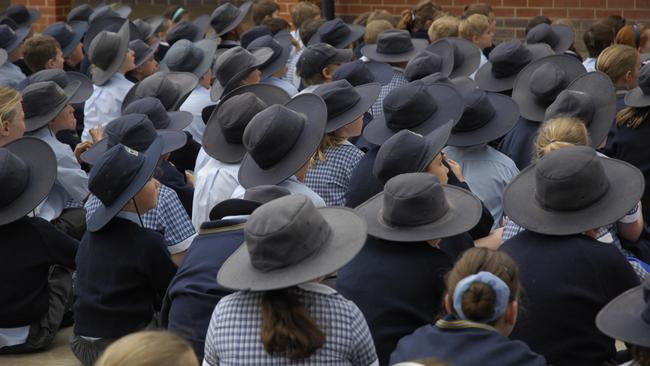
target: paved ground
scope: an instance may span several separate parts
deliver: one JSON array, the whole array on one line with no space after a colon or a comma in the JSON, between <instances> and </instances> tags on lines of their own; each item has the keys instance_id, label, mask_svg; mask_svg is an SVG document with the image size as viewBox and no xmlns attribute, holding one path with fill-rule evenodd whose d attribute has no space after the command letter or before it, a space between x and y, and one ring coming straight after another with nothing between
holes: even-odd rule
<instances>
[{"instance_id":1,"label":"paved ground","mask_svg":"<svg viewBox=\"0 0 650 366\"><path fill-rule=\"evenodd\" d=\"M25 355L7 356L0 356L0 366L7 366L79 366L81 365L70 351L69 343L68 340L72 332L73 327L69 327L59 332L51 347L47 351Z\"/></svg>"}]
</instances>

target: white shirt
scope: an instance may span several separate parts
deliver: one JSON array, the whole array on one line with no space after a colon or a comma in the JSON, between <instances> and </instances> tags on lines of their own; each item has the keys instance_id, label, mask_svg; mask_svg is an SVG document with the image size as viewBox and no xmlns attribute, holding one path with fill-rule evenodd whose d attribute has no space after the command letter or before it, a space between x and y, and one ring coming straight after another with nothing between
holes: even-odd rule
<instances>
[{"instance_id":1,"label":"white shirt","mask_svg":"<svg viewBox=\"0 0 650 366\"><path fill-rule=\"evenodd\" d=\"M15 88L22 80L26 78L25 74L22 71L18 66L7 60L0 68L0 86L7 87Z\"/></svg>"},{"instance_id":2,"label":"white shirt","mask_svg":"<svg viewBox=\"0 0 650 366\"><path fill-rule=\"evenodd\" d=\"M488 60L482 51L480 54L480 62L479 67L468 77L473 80L474 80L477 72L480 67L484 65Z\"/></svg>"},{"instance_id":3,"label":"white shirt","mask_svg":"<svg viewBox=\"0 0 650 366\"><path fill-rule=\"evenodd\" d=\"M305 196L311 200L316 207L325 207L325 202L322 197L321 197L303 183L298 180L295 175L288 178L284 181L276 185L285 188L292 194L301 194ZM245 188L239 185L235 190L231 198L243 199L245 192Z\"/></svg>"},{"instance_id":4,"label":"white shirt","mask_svg":"<svg viewBox=\"0 0 650 366\"><path fill-rule=\"evenodd\" d=\"M240 186L238 181L239 163L233 164L224 163L208 156L206 163L195 175L195 180L192 213L192 223L198 232L202 223L209 220L209 214L212 208L217 204L231 197L236 189Z\"/></svg>"},{"instance_id":5,"label":"white shirt","mask_svg":"<svg viewBox=\"0 0 650 366\"><path fill-rule=\"evenodd\" d=\"M200 85L198 85L190 94L188 97L180 107L179 110L190 112L193 116L192 123L184 129L189 132L197 143L201 143L204 130L205 130L205 124L202 118L202 110L207 106L213 104L210 97L210 90Z\"/></svg>"},{"instance_id":6,"label":"white shirt","mask_svg":"<svg viewBox=\"0 0 650 366\"><path fill-rule=\"evenodd\" d=\"M269 77L263 80L262 83L278 86L286 92L292 97L298 93L297 89L294 85L287 81L283 79L278 78L274 76L269 76Z\"/></svg>"},{"instance_id":7,"label":"white shirt","mask_svg":"<svg viewBox=\"0 0 650 366\"><path fill-rule=\"evenodd\" d=\"M89 131L92 128L103 127L110 122L122 115L121 109L124 98L134 84L126 78L123 74L115 73L107 83L101 86L93 85L93 92L89 99L85 102L84 113L84 129L81 138L82 141L92 141Z\"/></svg>"},{"instance_id":8,"label":"white shirt","mask_svg":"<svg viewBox=\"0 0 650 366\"><path fill-rule=\"evenodd\" d=\"M583 65L587 71L588 72L596 71L596 63L597 59L595 58L589 57L583 61Z\"/></svg>"},{"instance_id":9,"label":"white shirt","mask_svg":"<svg viewBox=\"0 0 650 366\"><path fill-rule=\"evenodd\" d=\"M34 131L31 135L40 139L47 143L54 151L57 162L57 175L55 183L46 200L40 205L35 210L37 216L50 221L59 217L64 208L73 207L82 207L82 202L89 195L88 186L88 176L81 168L69 145L59 142L47 126L38 130Z\"/></svg>"}]
</instances>

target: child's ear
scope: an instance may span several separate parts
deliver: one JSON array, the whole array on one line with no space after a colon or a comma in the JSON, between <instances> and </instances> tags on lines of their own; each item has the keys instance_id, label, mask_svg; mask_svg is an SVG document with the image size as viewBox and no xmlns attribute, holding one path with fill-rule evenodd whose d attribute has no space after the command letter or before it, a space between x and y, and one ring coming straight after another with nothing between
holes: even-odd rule
<instances>
[{"instance_id":1,"label":"child's ear","mask_svg":"<svg viewBox=\"0 0 650 366\"><path fill-rule=\"evenodd\" d=\"M321 72L323 77L325 81L331 81L332 79L333 73L334 73L330 67L330 65L329 65L324 68L323 68Z\"/></svg>"}]
</instances>

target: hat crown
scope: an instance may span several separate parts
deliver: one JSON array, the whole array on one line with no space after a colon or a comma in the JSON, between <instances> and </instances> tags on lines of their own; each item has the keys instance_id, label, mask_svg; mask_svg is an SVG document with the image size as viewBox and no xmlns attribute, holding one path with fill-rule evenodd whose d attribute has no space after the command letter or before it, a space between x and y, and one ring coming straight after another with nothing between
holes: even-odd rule
<instances>
[{"instance_id":1,"label":"hat crown","mask_svg":"<svg viewBox=\"0 0 650 366\"><path fill-rule=\"evenodd\" d=\"M141 154L119 143L104 153L92 168L89 174L88 185L89 191L94 195L106 206L110 206L128 187L135 178L138 172L145 161L145 157Z\"/></svg>"},{"instance_id":2,"label":"hat crown","mask_svg":"<svg viewBox=\"0 0 650 366\"><path fill-rule=\"evenodd\" d=\"M87 20L91 23L92 23L100 19L119 17L121 17L120 14L113 10L111 6L109 5L104 5L94 10Z\"/></svg>"},{"instance_id":3,"label":"hat crown","mask_svg":"<svg viewBox=\"0 0 650 366\"><path fill-rule=\"evenodd\" d=\"M264 35L254 40L248 45L247 50L252 51L257 48L266 47L270 48L273 52L273 53L269 60L258 68L264 68L265 66L270 64L281 56L283 52L283 48L278 41L269 35Z\"/></svg>"},{"instance_id":4,"label":"hat crown","mask_svg":"<svg viewBox=\"0 0 650 366\"><path fill-rule=\"evenodd\" d=\"M537 43L545 43L551 46L551 47L555 47L559 42L560 38L552 28L550 24L542 23L534 27L528 32L527 37L527 42L532 44Z\"/></svg>"},{"instance_id":5,"label":"hat crown","mask_svg":"<svg viewBox=\"0 0 650 366\"><path fill-rule=\"evenodd\" d=\"M71 10L68 14L66 18L67 21L88 21L90 16L93 11L92 7L88 4L83 4L76 7Z\"/></svg>"},{"instance_id":6,"label":"hat crown","mask_svg":"<svg viewBox=\"0 0 650 366\"><path fill-rule=\"evenodd\" d=\"M641 69L638 76L638 85L644 94L650 94L650 68L649 64L645 64Z\"/></svg>"},{"instance_id":7,"label":"hat crown","mask_svg":"<svg viewBox=\"0 0 650 366\"><path fill-rule=\"evenodd\" d=\"M192 42L186 39L181 39L172 45L170 49L168 50L165 58L167 65L171 71L190 72L194 71L202 61L204 56L203 50Z\"/></svg>"},{"instance_id":8,"label":"hat crown","mask_svg":"<svg viewBox=\"0 0 650 366\"><path fill-rule=\"evenodd\" d=\"M289 153L296 143L306 123L306 116L292 110L282 105L275 104L256 114L245 129L243 137L243 144L250 156L262 169L267 170L277 164Z\"/></svg>"},{"instance_id":9,"label":"hat crown","mask_svg":"<svg viewBox=\"0 0 650 366\"><path fill-rule=\"evenodd\" d=\"M111 121L105 128L105 133L108 140L108 148L121 144L133 150L141 152L146 151L153 142L158 136L152 122L143 114L128 114Z\"/></svg>"},{"instance_id":10,"label":"hat crown","mask_svg":"<svg viewBox=\"0 0 650 366\"><path fill-rule=\"evenodd\" d=\"M13 4L8 7L6 11L7 16L16 22L16 23L21 24L29 22L31 18L29 11L25 5L21 4Z\"/></svg>"},{"instance_id":11,"label":"hat crown","mask_svg":"<svg viewBox=\"0 0 650 366\"><path fill-rule=\"evenodd\" d=\"M43 33L55 38L62 48L65 48L73 39L75 35L72 28L67 24L62 22L58 22L53 24L44 30Z\"/></svg>"},{"instance_id":12,"label":"hat crown","mask_svg":"<svg viewBox=\"0 0 650 366\"><path fill-rule=\"evenodd\" d=\"M596 110L596 106L592 97L590 94L581 91L573 90L562 90L553 103L547 108L545 115L545 119L548 119L563 116L579 118L587 127L589 127L594 117L594 111Z\"/></svg>"},{"instance_id":13,"label":"hat crown","mask_svg":"<svg viewBox=\"0 0 650 366\"><path fill-rule=\"evenodd\" d=\"M424 122L435 113L438 107L435 99L431 96L423 85L412 85L409 84L393 89L386 97L383 102L383 107L386 125L389 128L396 131L404 129L410 129L418 126Z\"/></svg>"},{"instance_id":14,"label":"hat crown","mask_svg":"<svg viewBox=\"0 0 650 366\"><path fill-rule=\"evenodd\" d=\"M88 56L92 64L101 69L105 70L109 68L117 55L116 52L119 48L121 38L118 33L106 31L102 31L92 40L89 49L89 54Z\"/></svg>"},{"instance_id":15,"label":"hat crown","mask_svg":"<svg viewBox=\"0 0 650 366\"><path fill-rule=\"evenodd\" d=\"M7 25L3 24L0 24L0 48L6 49L7 47L15 41L17 37L15 32L12 28Z\"/></svg>"},{"instance_id":16,"label":"hat crown","mask_svg":"<svg viewBox=\"0 0 650 366\"><path fill-rule=\"evenodd\" d=\"M324 23L319 27L318 32L320 36L322 42L330 44L335 46L346 40L346 38L350 35L351 31L347 24L340 18L335 18Z\"/></svg>"},{"instance_id":17,"label":"hat crown","mask_svg":"<svg viewBox=\"0 0 650 366\"><path fill-rule=\"evenodd\" d=\"M249 51L240 46L237 46L229 49L219 56L217 60L217 64L215 72L217 79L221 85L225 85L240 72L249 68L254 64L255 58Z\"/></svg>"},{"instance_id":18,"label":"hat crown","mask_svg":"<svg viewBox=\"0 0 650 366\"><path fill-rule=\"evenodd\" d=\"M166 110L172 109L176 100L177 100L179 91L175 87L172 81L168 78L166 74L162 72L157 72L141 81L136 87L135 95L138 99L146 97L154 97L160 100Z\"/></svg>"},{"instance_id":19,"label":"hat crown","mask_svg":"<svg viewBox=\"0 0 650 366\"><path fill-rule=\"evenodd\" d=\"M171 123L171 120L164 106L157 98L151 97L144 97L133 102L126 107L123 113L124 115L135 114L139 114L146 115L147 117L152 123L156 130L161 129L167 129Z\"/></svg>"},{"instance_id":20,"label":"hat crown","mask_svg":"<svg viewBox=\"0 0 650 366\"><path fill-rule=\"evenodd\" d=\"M243 140L244 131L255 115L267 108L266 103L257 97L254 93L248 92L233 97L223 102L217 112L216 121L219 125L226 141L231 144L242 144Z\"/></svg>"},{"instance_id":21,"label":"hat crown","mask_svg":"<svg viewBox=\"0 0 650 366\"><path fill-rule=\"evenodd\" d=\"M25 118L29 119L45 115L50 112L62 103L66 101L67 97L66 92L53 81L45 81L30 84L22 91L23 101L23 106Z\"/></svg>"},{"instance_id":22,"label":"hat crown","mask_svg":"<svg viewBox=\"0 0 650 366\"><path fill-rule=\"evenodd\" d=\"M420 79L432 74L442 72L443 60L441 56L435 53L425 50L423 50L412 59L408 63L405 70L405 75L407 79L411 81Z\"/></svg>"},{"instance_id":23,"label":"hat crown","mask_svg":"<svg viewBox=\"0 0 650 366\"><path fill-rule=\"evenodd\" d=\"M133 51L135 54L135 58L138 59L144 55L149 49L149 46L144 41L140 39L135 39L137 40L130 41L129 44L129 49Z\"/></svg>"},{"instance_id":24,"label":"hat crown","mask_svg":"<svg viewBox=\"0 0 650 366\"><path fill-rule=\"evenodd\" d=\"M414 48L411 37L408 31L406 30L389 29L380 33L377 38L377 52L387 54L399 54L412 51Z\"/></svg>"},{"instance_id":25,"label":"hat crown","mask_svg":"<svg viewBox=\"0 0 650 366\"><path fill-rule=\"evenodd\" d=\"M425 138L421 135L408 130L401 130L390 138L380 146L373 168L373 174L384 184L390 179L401 174L420 172L426 168L424 159L427 153L428 147Z\"/></svg>"},{"instance_id":26,"label":"hat crown","mask_svg":"<svg viewBox=\"0 0 650 366\"><path fill-rule=\"evenodd\" d=\"M253 187L246 189L243 199L257 202L262 203L266 203L279 198L290 195L292 193L284 187L273 185L261 185L259 186Z\"/></svg>"},{"instance_id":27,"label":"hat crown","mask_svg":"<svg viewBox=\"0 0 650 366\"><path fill-rule=\"evenodd\" d=\"M266 26L260 25L251 28L243 33L240 38L240 42L243 47L248 49L250 43L259 38L266 35L273 36L271 29Z\"/></svg>"},{"instance_id":28,"label":"hat crown","mask_svg":"<svg viewBox=\"0 0 650 366\"><path fill-rule=\"evenodd\" d=\"M449 205L442 186L436 177L427 173L409 173L396 176L388 181L384 187L383 206L380 212L380 220L389 226L407 227L418 226L433 223L445 215L449 210Z\"/></svg>"},{"instance_id":29,"label":"hat crown","mask_svg":"<svg viewBox=\"0 0 650 366\"><path fill-rule=\"evenodd\" d=\"M138 19L133 22L140 32L142 36L146 37L148 35L153 33L154 31L152 25L145 21L140 19Z\"/></svg>"},{"instance_id":30,"label":"hat crown","mask_svg":"<svg viewBox=\"0 0 650 366\"><path fill-rule=\"evenodd\" d=\"M543 63L532 73L530 79L530 90L534 96L547 105L552 103L560 92L567 87L570 81L565 71L561 69L551 62Z\"/></svg>"},{"instance_id":31,"label":"hat crown","mask_svg":"<svg viewBox=\"0 0 650 366\"><path fill-rule=\"evenodd\" d=\"M543 208L560 211L576 211L587 207L597 202L609 189L609 182L600 158L594 149L584 146L561 149L550 153L542 158L535 167L535 200Z\"/></svg>"},{"instance_id":32,"label":"hat crown","mask_svg":"<svg viewBox=\"0 0 650 366\"><path fill-rule=\"evenodd\" d=\"M288 267L299 263L317 252L329 239L332 234L332 230L330 226L308 198L302 195L291 195L279 198L261 206L252 213L250 220L245 224L244 234L252 265L256 269L263 272L268 272Z\"/></svg>"},{"instance_id":33,"label":"hat crown","mask_svg":"<svg viewBox=\"0 0 650 366\"><path fill-rule=\"evenodd\" d=\"M0 148L0 165L2 168L0 171L0 186L2 186L2 190L0 190L0 207L5 207L13 202L23 193L27 186L30 174L29 167L20 157L14 154L6 148Z\"/></svg>"},{"instance_id":34,"label":"hat crown","mask_svg":"<svg viewBox=\"0 0 650 366\"><path fill-rule=\"evenodd\" d=\"M459 121L451 130L455 132L466 132L475 130L484 126L493 118L496 113L496 111L489 98L487 93L480 89L474 89L462 96L465 104L464 111Z\"/></svg>"},{"instance_id":35,"label":"hat crown","mask_svg":"<svg viewBox=\"0 0 650 366\"><path fill-rule=\"evenodd\" d=\"M341 80L346 79L352 86L357 86L370 83L375 82L374 76L367 66L364 61L355 61L353 62L349 62L342 65L335 71L332 77L333 80Z\"/></svg>"},{"instance_id":36,"label":"hat crown","mask_svg":"<svg viewBox=\"0 0 650 366\"><path fill-rule=\"evenodd\" d=\"M199 35L199 30L197 26L193 23L185 20L179 22L173 27L170 30L167 34L166 37L167 42L171 45L182 39L187 39L193 41L197 39Z\"/></svg>"},{"instance_id":37,"label":"hat crown","mask_svg":"<svg viewBox=\"0 0 650 366\"><path fill-rule=\"evenodd\" d=\"M354 87L346 80L339 80L324 84L316 89L314 93L319 96L325 101L327 109L327 116L328 120L335 118L354 107L361 99L360 95Z\"/></svg>"},{"instance_id":38,"label":"hat crown","mask_svg":"<svg viewBox=\"0 0 650 366\"><path fill-rule=\"evenodd\" d=\"M218 7L214 10L211 16L211 24L215 30L219 33L224 29L233 21L239 16L240 9L232 4L230 3L224 3Z\"/></svg>"},{"instance_id":39,"label":"hat crown","mask_svg":"<svg viewBox=\"0 0 650 366\"><path fill-rule=\"evenodd\" d=\"M517 40L512 40L497 45L490 53L489 60L492 65L492 74L497 78L503 78L516 75L527 65L533 60L533 56L529 49L525 47L521 41Z\"/></svg>"},{"instance_id":40,"label":"hat crown","mask_svg":"<svg viewBox=\"0 0 650 366\"><path fill-rule=\"evenodd\" d=\"M72 81L68 76L67 72L60 69L46 69L37 72L33 74L29 77L31 83L39 82L52 81L56 83L61 89L66 89Z\"/></svg>"}]
</instances>

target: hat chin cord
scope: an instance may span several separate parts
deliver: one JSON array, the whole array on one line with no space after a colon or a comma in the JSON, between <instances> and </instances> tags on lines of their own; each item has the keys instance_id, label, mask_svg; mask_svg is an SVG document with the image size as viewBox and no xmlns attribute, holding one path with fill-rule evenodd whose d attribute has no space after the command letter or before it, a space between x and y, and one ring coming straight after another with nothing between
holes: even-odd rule
<instances>
[{"instance_id":1,"label":"hat chin cord","mask_svg":"<svg viewBox=\"0 0 650 366\"><path fill-rule=\"evenodd\" d=\"M144 226L142 218L136 202L134 198L131 199L134 205L134 207L139 219L141 227L145 228L144 227Z\"/></svg>"}]
</instances>

